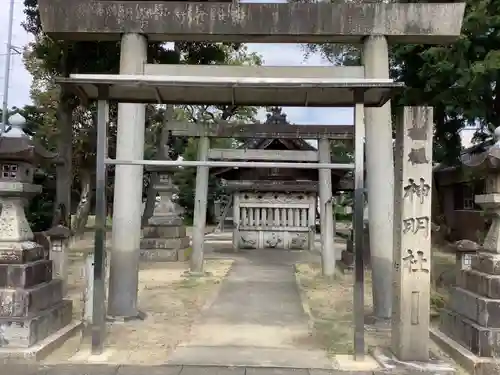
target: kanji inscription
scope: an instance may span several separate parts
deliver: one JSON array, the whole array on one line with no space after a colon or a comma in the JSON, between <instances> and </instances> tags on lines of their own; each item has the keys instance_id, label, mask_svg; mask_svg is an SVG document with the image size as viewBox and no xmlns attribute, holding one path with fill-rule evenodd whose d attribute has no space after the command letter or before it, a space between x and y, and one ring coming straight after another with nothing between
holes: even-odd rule
<instances>
[{"instance_id":1,"label":"kanji inscription","mask_svg":"<svg viewBox=\"0 0 500 375\"><path fill-rule=\"evenodd\" d=\"M403 219L403 234L410 234L408 233L416 234L423 231L425 236L427 236L429 232L430 223L430 219L426 215L421 217L417 217L413 218Z\"/></svg>"},{"instance_id":2,"label":"kanji inscription","mask_svg":"<svg viewBox=\"0 0 500 375\"><path fill-rule=\"evenodd\" d=\"M427 184L424 178L420 178L417 184L413 178L408 178L408 184L404 188L404 198L409 198L412 202L415 197L417 197L422 205L426 197L428 197L431 190L430 184Z\"/></svg>"},{"instance_id":3,"label":"kanji inscription","mask_svg":"<svg viewBox=\"0 0 500 375\"><path fill-rule=\"evenodd\" d=\"M418 250L416 251L411 249L407 249L406 254L402 259L402 263L406 269L408 269L410 273L417 272L423 272L428 273L430 272L428 260L423 251Z\"/></svg>"}]
</instances>

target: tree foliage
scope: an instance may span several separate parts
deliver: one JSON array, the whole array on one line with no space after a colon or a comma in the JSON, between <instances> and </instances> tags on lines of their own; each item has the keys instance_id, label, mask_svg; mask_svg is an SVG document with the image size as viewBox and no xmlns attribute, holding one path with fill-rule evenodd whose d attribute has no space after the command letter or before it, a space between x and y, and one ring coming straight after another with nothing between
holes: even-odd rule
<instances>
[{"instance_id":1,"label":"tree foliage","mask_svg":"<svg viewBox=\"0 0 500 375\"><path fill-rule=\"evenodd\" d=\"M500 87L497 83L500 77L500 0L467 0L467 4L461 37L455 42L449 45L430 46L426 45L392 45L390 53L391 77L406 84L407 88L394 102L395 106L427 104L434 107L434 161L455 164L461 148L460 130L467 126L477 127L476 140L482 140L489 136L492 129L500 125ZM359 64L361 46L323 45L321 46L304 46L306 53L318 52L334 64L341 65Z\"/></svg>"},{"instance_id":2,"label":"tree foliage","mask_svg":"<svg viewBox=\"0 0 500 375\"><path fill-rule=\"evenodd\" d=\"M93 42L86 41L68 42L55 40L44 34L41 25L37 0L24 0L26 18L23 26L27 32L33 35L35 41L26 48L25 59L26 67L33 77L31 95L38 114L35 129L37 135L50 148L57 150L64 163L56 168L56 196L57 206L61 204L71 207L72 198L79 197L80 202L76 209L77 219L73 226L77 231L84 225L93 201L96 140L95 118L96 114L95 105L83 106L72 93L63 91L52 83L54 76L67 76L74 73L102 73L115 74L119 73L120 51L120 43L115 41ZM176 63L197 64L260 64L260 58L255 54L249 54L245 46L235 43L178 42L173 43L148 43L148 62L166 64ZM158 150L158 138L164 125L164 110L158 105L148 105L146 111L145 158L154 158ZM114 156L116 145L117 107L116 103L110 103L108 152L110 156ZM255 109L241 108L234 110L230 108L221 107L203 111L217 117L230 110L232 116L253 116ZM174 158L184 153L188 140L181 140L170 148L170 157ZM109 207L108 211L112 211L113 168L109 168ZM200 109L181 106L175 110L187 118L193 115L190 110L198 111ZM145 186L147 187L150 175L145 174Z\"/></svg>"}]
</instances>

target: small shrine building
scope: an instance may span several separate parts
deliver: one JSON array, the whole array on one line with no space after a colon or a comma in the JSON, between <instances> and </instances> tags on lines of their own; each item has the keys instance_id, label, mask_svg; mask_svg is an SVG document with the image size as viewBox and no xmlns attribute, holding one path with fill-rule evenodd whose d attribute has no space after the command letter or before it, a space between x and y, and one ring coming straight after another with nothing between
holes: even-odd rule
<instances>
[{"instance_id":1,"label":"small shrine building","mask_svg":"<svg viewBox=\"0 0 500 375\"><path fill-rule=\"evenodd\" d=\"M299 250L314 249L316 230L316 220L318 212L318 169L258 168L244 168L230 167L213 169L212 174L218 178L227 195L226 203L230 207L219 208L219 221L227 221L227 217L232 217L233 225L233 249L242 249L273 248ZM247 139L239 148L248 153L247 161L259 161L263 160L258 150L275 151L276 155L275 160L283 161L283 156L295 154L303 157L304 162L318 161L318 149L304 139L260 138L262 139ZM266 124L270 126L288 124L286 116L279 107L274 107L267 116ZM332 185L334 192L339 189L349 189L344 180L347 171L339 170L332 170ZM217 155L217 159L223 159L223 155Z\"/></svg>"}]
</instances>

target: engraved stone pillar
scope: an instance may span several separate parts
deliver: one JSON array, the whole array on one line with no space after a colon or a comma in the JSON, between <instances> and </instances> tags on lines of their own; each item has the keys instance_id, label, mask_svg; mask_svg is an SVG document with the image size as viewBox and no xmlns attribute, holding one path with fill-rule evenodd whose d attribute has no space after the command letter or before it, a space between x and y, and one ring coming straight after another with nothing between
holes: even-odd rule
<instances>
[{"instance_id":1,"label":"engraved stone pillar","mask_svg":"<svg viewBox=\"0 0 500 375\"><path fill-rule=\"evenodd\" d=\"M476 255L472 255L470 267L464 267L457 273L457 286L452 288L448 309L443 309L441 314L440 331L436 334L439 338L443 334L457 342L475 356L482 357L496 358L496 369L494 362L490 363L491 369L483 373L493 373L499 369L498 354L500 350L500 139L500 127L495 132L497 142L487 150L479 154L464 156L462 161L465 166L471 168L479 174L486 175L486 193L475 197L475 202L483 208L486 214L492 216L492 223L483 244Z\"/></svg>"},{"instance_id":2,"label":"engraved stone pillar","mask_svg":"<svg viewBox=\"0 0 500 375\"><path fill-rule=\"evenodd\" d=\"M429 360L429 333L431 245L430 219L431 213L432 150L433 128L433 110L428 107L405 107L403 116L401 116L397 125L395 161L396 173L394 201L394 255L393 288L392 345L392 351L400 361L420 361L425 362Z\"/></svg>"},{"instance_id":3,"label":"engraved stone pillar","mask_svg":"<svg viewBox=\"0 0 500 375\"><path fill-rule=\"evenodd\" d=\"M0 268L0 357L5 356L9 358L20 356L29 348L39 344L33 351L34 356L38 350L46 350L48 345L53 345L59 330L67 326L72 321L72 301L63 300L63 280L52 279L52 260L45 259L44 248L33 241L33 234L25 216L24 208L29 198L41 191L41 186L33 185L34 163L37 159L48 159L56 157L36 144L23 132L24 118L18 114L9 119L12 127L2 134L0 145Z\"/></svg>"},{"instance_id":4,"label":"engraved stone pillar","mask_svg":"<svg viewBox=\"0 0 500 375\"><path fill-rule=\"evenodd\" d=\"M172 182L168 172L164 170L158 170L158 182L154 188L158 193L159 199L156 203L152 217L148 220L148 224L143 231L143 238L141 241L141 260L152 261L182 261L187 260L190 254L188 250L190 241L186 234L186 230L182 220L183 209L177 203L173 201L173 195L177 190Z\"/></svg>"}]
</instances>

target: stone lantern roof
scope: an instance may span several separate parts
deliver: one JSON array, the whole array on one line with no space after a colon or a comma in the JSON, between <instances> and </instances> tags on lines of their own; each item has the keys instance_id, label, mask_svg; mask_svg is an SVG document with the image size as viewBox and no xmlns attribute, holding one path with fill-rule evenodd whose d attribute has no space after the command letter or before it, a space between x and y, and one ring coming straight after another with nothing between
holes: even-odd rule
<instances>
[{"instance_id":1,"label":"stone lantern roof","mask_svg":"<svg viewBox=\"0 0 500 375\"><path fill-rule=\"evenodd\" d=\"M14 114L9 119L10 127L6 128L5 132L1 134L0 141L0 160L22 161L32 164L38 160L49 160L57 158L57 154L47 150L35 140L24 132L23 128L26 122L23 116L19 114Z\"/></svg>"},{"instance_id":2,"label":"stone lantern roof","mask_svg":"<svg viewBox=\"0 0 500 375\"><path fill-rule=\"evenodd\" d=\"M493 171L500 170L500 126L494 130L494 138L495 142L491 145L482 147L476 150L468 150L468 152L465 152L460 155L460 160L464 166L475 170L486 171Z\"/></svg>"}]
</instances>

